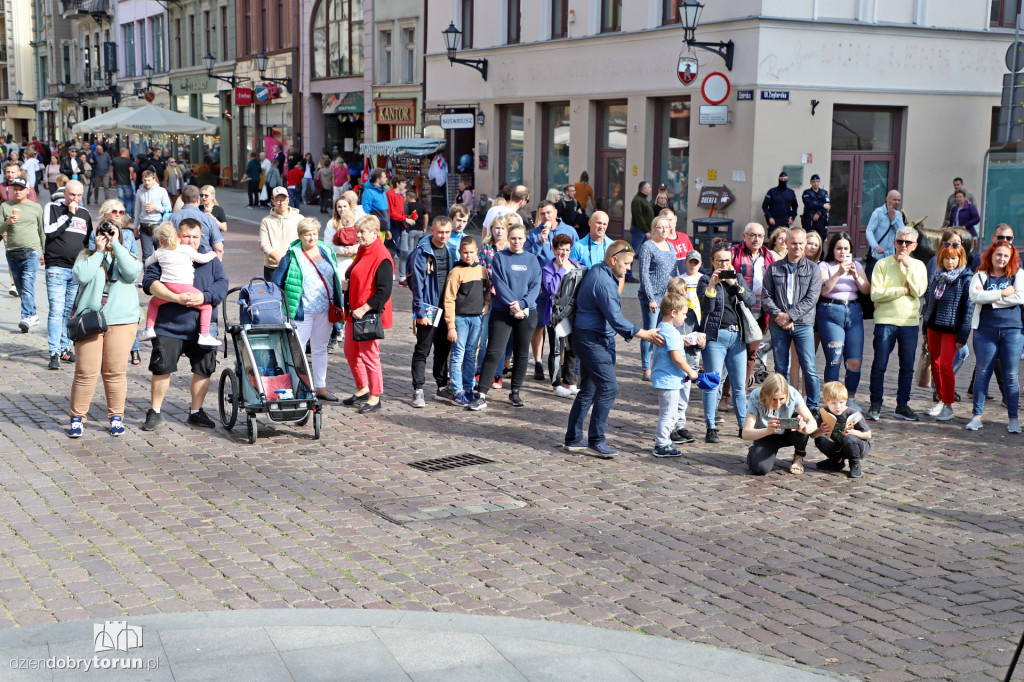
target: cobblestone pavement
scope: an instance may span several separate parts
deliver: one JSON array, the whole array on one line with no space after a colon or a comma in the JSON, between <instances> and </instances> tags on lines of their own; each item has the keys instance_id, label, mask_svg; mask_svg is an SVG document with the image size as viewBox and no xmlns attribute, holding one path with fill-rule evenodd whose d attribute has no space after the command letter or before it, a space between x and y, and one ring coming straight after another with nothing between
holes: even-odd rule
<instances>
[{"instance_id":1,"label":"cobblestone pavement","mask_svg":"<svg viewBox=\"0 0 1024 682\"><path fill-rule=\"evenodd\" d=\"M248 445L243 428L202 430L186 426L187 374L175 374L164 410L165 424L153 434L138 430L149 402L146 367L130 368L128 432L121 440L106 435L103 396L96 396L82 440L63 436L72 371L47 372L44 331L6 335L16 327L16 298L0 298L0 482L0 628L141 614L268 608L392 608L520 617L651 633L784 659L873 680L1002 678L1023 625L1022 438L1005 433L1005 412L995 399L980 433L963 431L970 406L960 403L952 424L897 422L888 411L876 425L873 449L861 480L815 471L792 477L782 465L763 479L748 475L730 411L720 445L689 444L679 460L654 460L650 455L657 406L650 385L639 381L638 348L619 342L621 391L609 423L609 438L621 455L608 462L558 452L570 403L553 397L544 384L528 379L523 410L510 407L498 389L484 413L470 413L433 400L422 410L410 409L409 361L413 342L404 311L384 344L385 398L382 412L362 418L343 408L327 408L323 441L312 441L310 427L262 428L256 445ZM237 223L227 237L231 283L259 270L254 226ZM417 460L455 454L479 455L494 462L429 473L408 466ZM343 394L353 385L341 352L331 355L329 388ZM930 395L916 387L911 405L923 413ZM396 311L409 310L408 290L396 288ZM636 297L626 297L625 313L639 319ZM691 409L695 433L702 434L697 410ZM205 404L215 414L215 389Z\"/></svg>"}]
</instances>

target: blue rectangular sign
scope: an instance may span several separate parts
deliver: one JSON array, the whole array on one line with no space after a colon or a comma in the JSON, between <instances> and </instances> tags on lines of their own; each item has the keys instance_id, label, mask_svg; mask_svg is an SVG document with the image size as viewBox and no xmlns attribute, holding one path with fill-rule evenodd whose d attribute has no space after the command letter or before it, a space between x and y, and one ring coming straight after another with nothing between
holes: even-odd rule
<instances>
[{"instance_id":1,"label":"blue rectangular sign","mask_svg":"<svg viewBox=\"0 0 1024 682\"><path fill-rule=\"evenodd\" d=\"M760 94L760 100L766 100L789 101L789 91L762 90Z\"/></svg>"},{"instance_id":2,"label":"blue rectangular sign","mask_svg":"<svg viewBox=\"0 0 1024 682\"><path fill-rule=\"evenodd\" d=\"M737 90L737 101L749 101L753 100L753 90Z\"/></svg>"}]
</instances>

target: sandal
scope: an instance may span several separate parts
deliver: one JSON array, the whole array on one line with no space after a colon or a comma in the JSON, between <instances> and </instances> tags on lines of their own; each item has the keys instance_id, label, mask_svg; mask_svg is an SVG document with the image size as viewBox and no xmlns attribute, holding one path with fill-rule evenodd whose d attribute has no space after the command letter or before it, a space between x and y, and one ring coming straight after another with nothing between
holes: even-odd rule
<instances>
[{"instance_id":1,"label":"sandal","mask_svg":"<svg viewBox=\"0 0 1024 682\"><path fill-rule=\"evenodd\" d=\"M798 475L804 473L803 456L794 456L793 461L791 465L790 472L792 474Z\"/></svg>"},{"instance_id":2,"label":"sandal","mask_svg":"<svg viewBox=\"0 0 1024 682\"><path fill-rule=\"evenodd\" d=\"M141 357L139 351L134 350L130 352L131 364L137 366L137 365L141 364Z\"/></svg>"}]
</instances>

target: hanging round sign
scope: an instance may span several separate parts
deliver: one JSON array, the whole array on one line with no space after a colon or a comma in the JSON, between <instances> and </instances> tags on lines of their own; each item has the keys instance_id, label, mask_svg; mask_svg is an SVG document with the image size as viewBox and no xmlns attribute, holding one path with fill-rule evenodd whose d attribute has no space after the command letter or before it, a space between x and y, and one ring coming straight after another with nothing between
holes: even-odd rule
<instances>
[{"instance_id":1,"label":"hanging round sign","mask_svg":"<svg viewBox=\"0 0 1024 682\"><path fill-rule=\"evenodd\" d=\"M704 79L702 86L702 95L706 102L712 105L718 105L725 102L730 92L730 83L727 77L723 74L719 72L713 72Z\"/></svg>"}]
</instances>

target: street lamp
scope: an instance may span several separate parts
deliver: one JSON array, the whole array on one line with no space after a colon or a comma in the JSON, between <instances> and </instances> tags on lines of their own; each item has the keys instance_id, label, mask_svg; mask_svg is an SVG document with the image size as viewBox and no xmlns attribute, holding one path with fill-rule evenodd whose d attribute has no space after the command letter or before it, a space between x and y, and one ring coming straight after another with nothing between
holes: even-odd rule
<instances>
[{"instance_id":1,"label":"street lamp","mask_svg":"<svg viewBox=\"0 0 1024 682\"><path fill-rule=\"evenodd\" d=\"M453 22L442 32L445 42L447 54L450 64L461 64L469 66L481 73L483 80L487 81L488 63L487 59L462 59L455 56L461 45L463 36L462 31L455 27Z\"/></svg>"},{"instance_id":2,"label":"street lamp","mask_svg":"<svg viewBox=\"0 0 1024 682\"><path fill-rule=\"evenodd\" d=\"M227 83L233 88L237 86L243 79L233 75L229 76L223 76L211 73L216 60L214 56L209 51L203 59L207 72L208 78L214 78Z\"/></svg>"},{"instance_id":3,"label":"street lamp","mask_svg":"<svg viewBox=\"0 0 1024 682\"><path fill-rule=\"evenodd\" d=\"M268 65L268 57L262 49L255 58L260 80L282 85L287 92L291 93L292 82L292 78L271 78L264 75Z\"/></svg>"},{"instance_id":4,"label":"street lamp","mask_svg":"<svg viewBox=\"0 0 1024 682\"><path fill-rule=\"evenodd\" d=\"M77 103L81 104L86 98L79 95L73 95L66 94L67 84L63 82L59 82L57 85L58 97L75 101Z\"/></svg>"},{"instance_id":5,"label":"street lamp","mask_svg":"<svg viewBox=\"0 0 1024 682\"><path fill-rule=\"evenodd\" d=\"M154 74L154 68L148 64L143 67L143 74L147 81L147 88L157 87L165 90L170 94L172 91L172 86L168 84L168 85L153 83L152 78Z\"/></svg>"},{"instance_id":6,"label":"street lamp","mask_svg":"<svg viewBox=\"0 0 1024 682\"><path fill-rule=\"evenodd\" d=\"M733 65L734 47L734 41L713 43L707 42L700 42L695 40L695 33L704 5L697 0L685 0L679 7L683 22L684 34L684 41L690 47L697 47L716 54L722 57L728 70L732 70Z\"/></svg>"},{"instance_id":7,"label":"street lamp","mask_svg":"<svg viewBox=\"0 0 1024 682\"><path fill-rule=\"evenodd\" d=\"M23 101L23 92L19 90L15 93L15 95L16 101L18 105L21 105Z\"/></svg>"}]
</instances>

